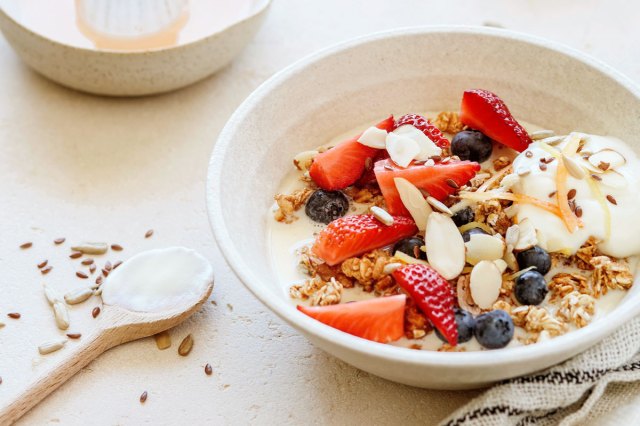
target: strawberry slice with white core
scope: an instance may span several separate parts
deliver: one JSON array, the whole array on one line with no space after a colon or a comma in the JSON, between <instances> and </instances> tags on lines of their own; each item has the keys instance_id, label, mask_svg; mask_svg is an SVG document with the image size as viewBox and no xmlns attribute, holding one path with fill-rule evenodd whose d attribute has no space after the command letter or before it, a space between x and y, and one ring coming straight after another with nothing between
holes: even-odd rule
<instances>
[{"instance_id":1,"label":"strawberry slice with white core","mask_svg":"<svg viewBox=\"0 0 640 426\"><path fill-rule=\"evenodd\" d=\"M437 146L433 141L417 128L412 125L406 124L408 125L403 125L394 130L392 133L410 138L417 142L420 148L420 152L415 156L415 160L424 161L434 156L438 156L442 154L442 149Z\"/></svg>"},{"instance_id":2,"label":"strawberry slice with white core","mask_svg":"<svg viewBox=\"0 0 640 426\"><path fill-rule=\"evenodd\" d=\"M392 160L398 165L402 167L407 167L416 157L421 151L419 144L411 138L399 135L392 132L387 135L386 140L386 148Z\"/></svg>"},{"instance_id":3,"label":"strawberry slice with white core","mask_svg":"<svg viewBox=\"0 0 640 426\"><path fill-rule=\"evenodd\" d=\"M309 307L298 304L297 309L309 316L325 324L342 331L374 342L386 343L400 339L404 334L404 313L406 302L406 295L397 295L386 297L381 297L362 301L325 306L317 306Z\"/></svg>"},{"instance_id":4,"label":"strawberry slice with white core","mask_svg":"<svg viewBox=\"0 0 640 426\"><path fill-rule=\"evenodd\" d=\"M368 127L357 140L360 143L364 145L372 148L381 149L385 149L386 145L387 131L376 127Z\"/></svg>"}]
</instances>

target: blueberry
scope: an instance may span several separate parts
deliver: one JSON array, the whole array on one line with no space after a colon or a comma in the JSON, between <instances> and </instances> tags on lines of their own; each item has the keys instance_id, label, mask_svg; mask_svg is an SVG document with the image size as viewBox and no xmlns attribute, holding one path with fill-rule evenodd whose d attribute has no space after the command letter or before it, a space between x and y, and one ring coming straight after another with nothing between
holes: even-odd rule
<instances>
[{"instance_id":1,"label":"blueberry","mask_svg":"<svg viewBox=\"0 0 640 426\"><path fill-rule=\"evenodd\" d=\"M502 310L494 310L476 317L475 337L482 346L489 349L497 349L505 347L512 339L514 334L514 326L513 321L509 314Z\"/></svg>"},{"instance_id":2,"label":"blueberry","mask_svg":"<svg viewBox=\"0 0 640 426\"><path fill-rule=\"evenodd\" d=\"M524 269L534 265L536 269L540 274L544 275L551 269L551 259L549 254L545 250L538 246L535 246L530 249L518 253L516 257L520 269Z\"/></svg>"},{"instance_id":3,"label":"blueberry","mask_svg":"<svg viewBox=\"0 0 640 426\"><path fill-rule=\"evenodd\" d=\"M414 258L426 260L426 253L419 248L425 245L425 241L420 237L409 237L411 238L406 238L396 243L393 249L393 252L399 251L404 253Z\"/></svg>"},{"instance_id":4,"label":"blueberry","mask_svg":"<svg viewBox=\"0 0 640 426\"><path fill-rule=\"evenodd\" d=\"M326 224L345 215L349 208L349 202L345 194L340 191L327 191L319 189L314 192L309 198L306 204L305 209L306 215L314 221Z\"/></svg>"},{"instance_id":5,"label":"blueberry","mask_svg":"<svg viewBox=\"0 0 640 426\"><path fill-rule=\"evenodd\" d=\"M535 270L531 270L524 273L517 278L515 283L514 290L515 297L518 302L523 305L539 305L544 299L548 292L548 287L543 275Z\"/></svg>"},{"instance_id":6,"label":"blueberry","mask_svg":"<svg viewBox=\"0 0 640 426\"><path fill-rule=\"evenodd\" d=\"M478 162L478 163L486 161L491 155L492 151L492 143L490 139L479 131L472 130L468 130L457 133L453 139L451 145L451 150L452 154L457 156L462 160L468 160Z\"/></svg>"},{"instance_id":7,"label":"blueberry","mask_svg":"<svg viewBox=\"0 0 640 426\"><path fill-rule=\"evenodd\" d=\"M468 223L473 221L475 218L474 210L470 207L468 207L455 213L452 217L452 219L457 227L460 227Z\"/></svg>"},{"instance_id":8,"label":"blueberry","mask_svg":"<svg viewBox=\"0 0 640 426\"><path fill-rule=\"evenodd\" d=\"M462 233L462 235L464 242L469 242L470 240L471 235L476 234L484 234L488 235L487 232L480 228L472 228Z\"/></svg>"},{"instance_id":9,"label":"blueberry","mask_svg":"<svg viewBox=\"0 0 640 426\"><path fill-rule=\"evenodd\" d=\"M476 325L476 321L471 313L467 311L460 308L455 308L455 319L457 324L458 332L458 343L463 343L469 341L473 336ZM436 334L441 341L447 342L447 341L438 329L434 329Z\"/></svg>"}]
</instances>

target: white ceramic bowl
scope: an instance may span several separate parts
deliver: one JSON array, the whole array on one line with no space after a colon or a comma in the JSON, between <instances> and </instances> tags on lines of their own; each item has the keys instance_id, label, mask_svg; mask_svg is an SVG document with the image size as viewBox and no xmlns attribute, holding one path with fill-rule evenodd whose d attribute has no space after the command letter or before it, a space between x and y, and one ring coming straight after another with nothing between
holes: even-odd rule
<instances>
[{"instance_id":1,"label":"white ceramic bowl","mask_svg":"<svg viewBox=\"0 0 640 426\"><path fill-rule=\"evenodd\" d=\"M271 0L255 0L251 14L225 28L193 41L175 46L141 51L126 51L100 50L72 46L41 35L20 24L0 7L0 28L8 41L21 58L33 69L48 78L65 86L94 94L117 96L135 96L162 93L183 87L205 78L228 64L254 36L263 20Z\"/></svg>"},{"instance_id":2,"label":"white ceramic bowl","mask_svg":"<svg viewBox=\"0 0 640 426\"><path fill-rule=\"evenodd\" d=\"M603 320L547 342L530 346L469 353L444 353L412 350L366 341L326 326L296 311L278 283L268 256L266 222L272 219L268 211L280 181L291 167L291 159L298 152L316 147L334 136L392 113L432 110L457 110L464 89L478 87L493 90L507 100L513 115L526 121L562 132L574 130L617 136L630 143L640 144L640 90L616 71L578 52L545 40L502 30L464 27L432 27L399 30L372 35L332 47L300 61L277 74L255 91L235 112L220 135L211 158L207 186L209 215L216 238L228 262L245 285L267 306L324 350L363 370L394 381L422 387L456 389L478 387L495 381L533 372L563 361L593 345L640 312L639 285L634 286L622 303Z\"/></svg>"}]
</instances>

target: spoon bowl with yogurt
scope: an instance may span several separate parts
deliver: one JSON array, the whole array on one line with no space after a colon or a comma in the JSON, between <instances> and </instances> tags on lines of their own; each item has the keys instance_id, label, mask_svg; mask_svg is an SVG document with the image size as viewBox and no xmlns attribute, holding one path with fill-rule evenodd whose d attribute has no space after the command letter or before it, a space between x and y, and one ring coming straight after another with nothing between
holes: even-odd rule
<instances>
[{"instance_id":1,"label":"spoon bowl with yogurt","mask_svg":"<svg viewBox=\"0 0 640 426\"><path fill-rule=\"evenodd\" d=\"M0 412L0 418L11 424L81 369L104 352L118 345L162 332L179 324L198 311L211 294L213 287L213 270L208 261L195 251L181 247L151 250L137 254L113 271L102 286L103 305L94 311L97 322L95 329L83 336L82 340L67 351L61 351L52 363L44 367L31 386Z\"/></svg>"}]
</instances>

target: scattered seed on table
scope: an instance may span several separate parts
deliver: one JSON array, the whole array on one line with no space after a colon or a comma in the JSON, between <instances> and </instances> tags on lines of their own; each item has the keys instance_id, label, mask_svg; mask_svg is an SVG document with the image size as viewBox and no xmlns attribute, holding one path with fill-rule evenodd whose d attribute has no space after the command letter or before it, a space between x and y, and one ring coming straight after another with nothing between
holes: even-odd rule
<instances>
[{"instance_id":1,"label":"scattered seed on table","mask_svg":"<svg viewBox=\"0 0 640 426\"><path fill-rule=\"evenodd\" d=\"M145 238L149 238L154 234L154 230L153 229L149 229L145 234Z\"/></svg>"},{"instance_id":2,"label":"scattered seed on table","mask_svg":"<svg viewBox=\"0 0 640 426\"><path fill-rule=\"evenodd\" d=\"M144 404L146 402L148 395L147 391L145 391L141 394L140 399L140 403Z\"/></svg>"},{"instance_id":3,"label":"scattered seed on table","mask_svg":"<svg viewBox=\"0 0 640 426\"><path fill-rule=\"evenodd\" d=\"M75 259L80 258L83 254L82 252L76 251L77 252L73 252L68 256L72 259Z\"/></svg>"},{"instance_id":4,"label":"scattered seed on table","mask_svg":"<svg viewBox=\"0 0 640 426\"><path fill-rule=\"evenodd\" d=\"M66 340L62 340L64 341L55 341L47 342L39 346L38 349L41 355L45 355L56 351L65 346Z\"/></svg>"},{"instance_id":5,"label":"scattered seed on table","mask_svg":"<svg viewBox=\"0 0 640 426\"><path fill-rule=\"evenodd\" d=\"M179 355L183 356L187 356L191 351L193 346L193 338L191 334L188 334L182 341L179 346L178 351Z\"/></svg>"},{"instance_id":6,"label":"scattered seed on table","mask_svg":"<svg viewBox=\"0 0 640 426\"><path fill-rule=\"evenodd\" d=\"M107 261L104 266L104 269L102 270L106 270L108 272L112 270L112 265L110 261Z\"/></svg>"},{"instance_id":7,"label":"scattered seed on table","mask_svg":"<svg viewBox=\"0 0 640 426\"><path fill-rule=\"evenodd\" d=\"M68 329L70 321L68 312L67 308L65 304L61 302L55 302L53 306L54 316L55 321L57 326L60 330L64 330Z\"/></svg>"},{"instance_id":8,"label":"scattered seed on table","mask_svg":"<svg viewBox=\"0 0 640 426\"><path fill-rule=\"evenodd\" d=\"M88 277L89 276L85 273L80 271L77 271L76 274L76 276L82 279L87 279Z\"/></svg>"},{"instance_id":9,"label":"scattered seed on table","mask_svg":"<svg viewBox=\"0 0 640 426\"><path fill-rule=\"evenodd\" d=\"M102 284L103 280L103 276L101 275L99 275L96 279L95 281L96 285L100 286Z\"/></svg>"},{"instance_id":10,"label":"scattered seed on table","mask_svg":"<svg viewBox=\"0 0 640 426\"><path fill-rule=\"evenodd\" d=\"M211 375L212 373L212 367L208 362L205 366L204 371L206 375Z\"/></svg>"},{"instance_id":11,"label":"scattered seed on table","mask_svg":"<svg viewBox=\"0 0 640 426\"><path fill-rule=\"evenodd\" d=\"M115 269L120 266L123 262L121 261L116 261L113 266L113 269Z\"/></svg>"},{"instance_id":12,"label":"scattered seed on table","mask_svg":"<svg viewBox=\"0 0 640 426\"><path fill-rule=\"evenodd\" d=\"M87 242L71 247L72 250L81 252L85 254L100 255L106 253L108 249L108 245L106 243L92 242Z\"/></svg>"},{"instance_id":13,"label":"scattered seed on table","mask_svg":"<svg viewBox=\"0 0 640 426\"><path fill-rule=\"evenodd\" d=\"M88 258L81 261L82 266L83 265L92 265L94 263L94 259L90 258Z\"/></svg>"},{"instance_id":14,"label":"scattered seed on table","mask_svg":"<svg viewBox=\"0 0 640 426\"><path fill-rule=\"evenodd\" d=\"M81 334L79 333L67 333L66 336L71 339L79 339L81 336Z\"/></svg>"},{"instance_id":15,"label":"scattered seed on table","mask_svg":"<svg viewBox=\"0 0 640 426\"><path fill-rule=\"evenodd\" d=\"M48 265L48 260L46 259L37 264L38 269L41 269Z\"/></svg>"},{"instance_id":16,"label":"scattered seed on table","mask_svg":"<svg viewBox=\"0 0 640 426\"><path fill-rule=\"evenodd\" d=\"M7 314L8 317L14 319L19 319L21 318L21 314L16 312L12 312Z\"/></svg>"},{"instance_id":17,"label":"scattered seed on table","mask_svg":"<svg viewBox=\"0 0 640 426\"><path fill-rule=\"evenodd\" d=\"M617 200L611 195L607 195L606 198L611 204L616 205L617 205Z\"/></svg>"},{"instance_id":18,"label":"scattered seed on table","mask_svg":"<svg viewBox=\"0 0 640 426\"><path fill-rule=\"evenodd\" d=\"M100 307L94 307L92 311L92 317L95 318L99 315L101 311Z\"/></svg>"},{"instance_id":19,"label":"scattered seed on table","mask_svg":"<svg viewBox=\"0 0 640 426\"><path fill-rule=\"evenodd\" d=\"M41 269L40 270L41 274L45 275L49 273L53 268L52 266L47 266Z\"/></svg>"},{"instance_id":20,"label":"scattered seed on table","mask_svg":"<svg viewBox=\"0 0 640 426\"><path fill-rule=\"evenodd\" d=\"M22 249L27 249L31 247L32 247L33 243L31 242L26 242L24 243L19 246L21 250Z\"/></svg>"},{"instance_id":21,"label":"scattered seed on table","mask_svg":"<svg viewBox=\"0 0 640 426\"><path fill-rule=\"evenodd\" d=\"M58 245L64 243L66 240L66 238L62 237L61 238L57 238L54 240L54 244Z\"/></svg>"},{"instance_id":22,"label":"scattered seed on table","mask_svg":"<svg viewBox=\"0 0 640 426\"><path fill-rule=\"evenodd\" d=\"M5 327L5 323L4 323L0 321L0 329L4 327Z\"/></svg>"},{"instance_id":23,"label":"scattered seed on table","mask_svg":"<svg viewBox=\"0 0 640 426\"><path fill-rule=\"evenodd\" d=\"M103 268L102 271L102 273L105 278L109 275L109 271L107 269Z\"/></svg>"},{"instance_id":24,"label":"scattered seed on table","mask_svg":"<svg viewBox=\"0 0 640 426\"><path fill-rule=\"evenodd\" d=\"M89 270L91 274L95 273L95 272L97 268L95 264L91 264L89 267Z\"/></svg>"},{"instance_id":25,"label":"scattered seed on table","mask_svg":"<svg viewBox=\"0 0 640 426\"><path fill-rule=\"evenodd\" d=\"M117 251L122 251L123 249L123 247L121 245L117 244L112 244L111 247L112 250Z\"/></svg>"}]
</instances>

